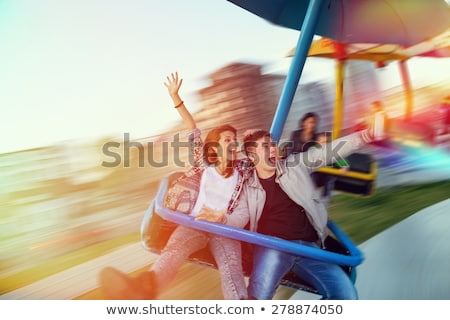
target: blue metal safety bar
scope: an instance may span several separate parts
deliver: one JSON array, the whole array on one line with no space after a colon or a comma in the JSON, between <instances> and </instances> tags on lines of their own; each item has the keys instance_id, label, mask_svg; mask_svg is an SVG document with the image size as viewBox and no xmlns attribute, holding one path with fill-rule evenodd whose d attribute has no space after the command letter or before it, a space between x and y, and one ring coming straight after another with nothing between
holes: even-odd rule
<instances>
[{"instance_id":1,"label":"blue metal safety bar","mask_svg":"<svg viewBox=\"0 0 450 320\"><path fill-rule=\"evenodd\" d=\"M319 260L326 261L344 266L358 266L364 259L363 254L356 246L333 222L329 222L328 226L334 234L339 242L341 242L349 251L351 255L345 255L332 252L295 243L275 237L264 235L254 232L222 224L196 220L191 216L168 209L164 206L164 200L168 185L168 177L162 180L157 196L154 201L154 208L156 213L164 219L169 221L196 229L234 239L286 252L291 254L304 256ZM149 210L154 209L151 205Z\"/></svg>"}]
</instances>

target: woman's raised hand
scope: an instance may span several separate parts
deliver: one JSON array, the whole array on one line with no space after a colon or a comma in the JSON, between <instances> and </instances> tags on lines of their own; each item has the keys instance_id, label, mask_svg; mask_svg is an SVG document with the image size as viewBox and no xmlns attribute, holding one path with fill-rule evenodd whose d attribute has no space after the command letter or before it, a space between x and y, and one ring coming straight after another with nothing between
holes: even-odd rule
<instances>
[{"instance_id":1,"label":"woman's raised hand","mask_svg":"<svg viewBox=\"0 0 450 320\"><path fill-rule=\"evenodd\" d=\"M174 108L177 110L184 122L188 130L191 131L196 128L196 124L192 116L186 107L178 92L182 84L183 80L178 77L178 72L175 72L166 77L167 81L163 83L167 88L170 96L172 100Z\"/></svg>"},{"instance_id":2,"label":"woman's raised hand","mask_svg":"<svg viewBox=\"0 0 450 320\"><path fill-rule=\"evenodd\" d=\"M196 217L195 220L205 220L211 222L222 223L224 219L224 217L227 211L226 209L220 212L218 212L209 208L204 206Z\"/></svg>"},{"instance_id":3,"label":"woman's raised hand","mask_svg":"<svg viewBox=\"0 0 450 320\"><path fill-rule=\"evenodd\" d=\"M173 97L178 95L179 88L181 87L183 80L184 79L179 79L178 74L176 71L175 73L171 73L171 75L166 77L167 81L168 82L164 82L164 84L167 88L170 96Z\"/></svg>"}]
</instances>

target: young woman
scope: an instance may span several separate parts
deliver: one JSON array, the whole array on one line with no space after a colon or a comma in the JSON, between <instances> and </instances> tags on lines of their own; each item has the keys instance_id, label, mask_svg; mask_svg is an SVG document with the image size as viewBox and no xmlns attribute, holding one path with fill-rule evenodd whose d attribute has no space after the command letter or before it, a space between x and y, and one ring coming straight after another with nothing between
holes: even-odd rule
<instances>
[{"instance_id":1,"label":"young woman","mask_svg":"<svg viewBox=\"0 0 450 320\"><path fill-rule=\"evenodd\" d=\"M236 161L236 131L232 126L224 125L210 130L203 144L201 137L201 131L197 128L193 118L185 106L178 93L182 82L177 73L172 73L165 84L176 108L190 132L191 144L193 148L195 164L184 176L202 172L198 197L191 213L196 219L225 224L242 228L250 221L247 213L233 214L233 210L236 205L240 191L251 170L247 165L245 160ZM112 268L105 268L100 275L101 286L108 297L114 299L154 299L173 279L181 266L191 254L205 247L209 248L221 273L223 295L225 299L247 299L247 292L242 268L241 251L241 246L238 241L179 225L172 234L158 259L153 265L150 271L142 273L135 278L131 278L117 270Z\"/></svg>"}]
</instances>

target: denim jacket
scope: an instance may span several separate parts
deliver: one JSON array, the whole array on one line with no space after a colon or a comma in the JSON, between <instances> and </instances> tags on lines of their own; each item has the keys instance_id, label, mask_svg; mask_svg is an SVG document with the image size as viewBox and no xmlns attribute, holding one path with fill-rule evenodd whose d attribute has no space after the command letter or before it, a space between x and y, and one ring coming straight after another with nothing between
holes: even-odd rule
<instances>
[{"instance_id":1,"label":"denim jacket","mask_svg":"<svg viewBox=\"0 0 450 320\"><path fill-rule=\"evenodd\" d=\"M316 187L310 176L313 171L319 168L330 164L338 160L347 156L365 144L371 141L367 130L363 130L335 140L321 148L310 148L307 152L289 155L286 159L277 162L276 181L291 199L304 208L308 218L317 233L322 245L328 234L327 222L328 220L328 214L319 190ZM266 195L255 170L249 179L248 183L244 185L241 197L234 212L240 215L242 211L249 211L250 231L256 231L258 223L262 213L266 198Z\"/></svg>"}]
</instances>

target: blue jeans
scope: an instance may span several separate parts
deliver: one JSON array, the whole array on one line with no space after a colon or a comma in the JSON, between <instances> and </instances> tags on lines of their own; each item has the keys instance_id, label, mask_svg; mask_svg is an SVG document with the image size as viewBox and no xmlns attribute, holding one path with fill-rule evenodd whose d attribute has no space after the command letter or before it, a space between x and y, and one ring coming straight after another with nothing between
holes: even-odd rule
<instances>
[{"instance_id":1,"label":"blue jeans","mask_svg":"<svg viewBox=\"0 0 450 320\"><path fill-rule=\"evenodd\" d=\"M306 281L310 284L322 295L322 299L347 300L359 299L356 290L351 280L340 266L335 264L300 256L295 256L273 249L263 247L255 246L253 261L253 270L249 280L248 292L249 296L261 300L272 299L279 284L284 275L291 270L298 276ZM315 247L319 247L314 243L299 240L294 240L293 242Z\"/></svg>"},{"instance_id":2,"label":"blue jeans","mask_svg":"<svg viewBox=\"0 0 450 320\"><path fill-rule=\"evenodd\" d=\"M247 290L245 284L245 280L242 268L241 251L241 243L238 241L179 225L172 234L156 262L153 265L151 269L155 275L156 285L159 291L166 287L175 277L178 270L191 254L205 247L209 248L217 264L221 276L224 299L229 300L247 299Z\"/></svg>"}]
</instances>

